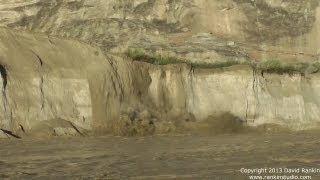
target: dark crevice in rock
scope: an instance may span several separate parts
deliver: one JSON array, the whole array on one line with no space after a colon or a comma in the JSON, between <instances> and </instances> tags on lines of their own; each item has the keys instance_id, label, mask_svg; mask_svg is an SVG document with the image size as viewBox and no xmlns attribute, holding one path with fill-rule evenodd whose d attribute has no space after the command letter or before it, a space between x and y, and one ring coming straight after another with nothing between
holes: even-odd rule
<instances>
[{"instance_id":1,"label":"dark crevice in rock","mask_svg":"<svg viewBox=\"0 0 320 180\"><path fill-rule=\"evenodd\" d=\"M76 132L82 136L85 136L73 123L69 122L72 127L76 130Z\"/></svg>"},{"instance_id":2,"label":"dark crevice in rock","mask_svg":"<svg viewBox=\"0 0 320 180\"><path fill-rule=\"evenodd\" d=\"M20 124L19 125L23 133L25 133L25 131L24 127Z\"/></svg>"},{"instance_id":3,"label":"dark crevice in rock","mask_svg":"<svg viewBox=\"0 0 320 180\"><path fill-rule=\"evenodd\" d=\"M0 130L4 132L5 134L13 137L19 139L21 139L21 137L15 134L11 131L0 128Z\"/></svg>"},{"instance_id":4,"label":"dark crevice in rock","mask_svg":"<svg viewBox=\"0 0 320 180\"><path fill-rule=\"evenodd\" d=\"M40 66L44 65L43 64L43 61L41 57L36 53L32 50L30 50L32 53L33 54L36 56L39 62Z\"/></svg>"},{"instance_id":5,"label":"dark crevice in rock","mask_svg":"<svg viewBox=\"0 0 320 180\"><path fill-rule=\"evenodd\" d=\"M44 81L42 76L40 80L40 86L39 84L41 96L41 110L43 110L45 106L44 95L43 85Z\"/></svg>"},{"instance_id":6,"label":"dark crevice in rock","mask_svg":"<svg viewBox=\"0 0 320 180\"><path fill-rule=\"evenodd\" d=\"M41 66L43 65L43 62L41 58L37 55L36 55L38 59Z\"/></svg>"},{"instance_id":7,"label":"dark crevice in rock","mask_svg":"<svg viewBox=\"0 0 320 180\"><path fill-rule=\"evenodd\" d=\"M41 75L40 80L39 86L40 92L41 108L41 110L43 110L45 106L44 96L44 92L43 87L44 79ZM30 50L37 58L38 61L40 65L40 67L42 67L44 63L43 62L42 58L36 53L32 50Z\"/></svg>"},{"instance_id":8,"label":"dark crevice in rock","mask_svg":"<svg viewBox=\"0 0 320 180\"><path fill-rule=\"evenodd\" d=\"M12 120L12 113L11 111L10 114L9 118L7 115L8 111L8 108L10 112L10 108L11 107L8 107L7 101L6 90L8 78L8 74L6 69L5 66L0 64L0 72L2 79L3 82L2 87L3 85L2 91L3 101L2 101L4 109L4 111L8 119Z\"/></svg>"},{"instance_id":9,"label":"dark crevice in rock","mask_svg":"<svg viewBox=\"0 0 320 180\"><path fill-rule=\"evenodd\" d=\"M0 70L1 76L3 80L3 91L5 94L5 90L7 85L7 76L8 76L6 68L2 65L0 63Z\"/></svg>"},{"instance_id":10,"label":"dark crevice in rock","mask_svg":"<svg viewBox=\"0 0 320 180\"><path fill-rule=\"evenodd\" d=\"M40 80L39 87L40 91L41 105L41 110L43 110L45 105L44 100L44 92L43 87L44 79L41 75ZM32 53L33 54L36 56L38 61L40 65L40 67L42 67L44 63L43 62L42 58L36 53L32 50L30 50Z\"/></svg>"}]
</instances>

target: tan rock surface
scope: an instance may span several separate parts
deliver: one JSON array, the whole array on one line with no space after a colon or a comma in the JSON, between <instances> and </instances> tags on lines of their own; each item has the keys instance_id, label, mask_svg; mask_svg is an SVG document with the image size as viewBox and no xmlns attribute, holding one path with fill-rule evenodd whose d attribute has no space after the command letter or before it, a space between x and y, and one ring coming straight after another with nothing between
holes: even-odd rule
<instances>
[{"instance_id":1,"label":"tan rock surface","mask_svg":"<svg viewBox=\"0 0 320 180\"><path fill-rule=\"evenodd\" d=\"M79 39L96 44L109 52L123 52L128 47L142 48L147 50L173 54L196 61L218 61L230 57L248 57L252 59L277 59L295 61L314 61L319 60L320 45L319 34L320 9L318 0L305 0L301 1L281 0L272 1L266 0L171 0L128 0L122 1L100 0L30 0L22 2L18 0L6 1L2 0L0 5L0 25L43 32L48 34Z\"/></svg>"},{"instance_id":2,"label":"tan rock surface","mask_svg":"<svg viewBox=\"0 0 320 180\"><path fill-rule=\"evenodd\" d=\"M58 39L49 39L44 35L33 35L29 33L10 31L6 29L0 29L0 63L3 68L2 72L1 85L2 92L1 99L1 128L17 131L22 127L27 131L42 121L57 118L65 119L77 126L86 129L92 129L92 118L99 120L99 118L113 117L111 111L105 117L102 111L95 107L100 107L109 102L110 99L117 98L115 95L117 87L113 87L106 92L103 82L112 79L114 75L112 70L107 71L110 65L101 51L88 45L74 41ZM117 109L116 103L112 103L114 108ZM103 94L98 92L103 90Z\"/></svg>"},{"instance_id":3,"label":"tan rock surface","mask_svg":"<svg viewBox=\"0 0 320 180\"><path fill-rule=\"evenodd\" d=\"M237 66L219 69L201 69L182 64L160 66L139 62L135 62L121 54L128 48L138 48L172 55L195 62L224 61L230 59L258 60L276 57L284 61L312 62L318 60L318 2L313 0L297 1L278 0L274 1L250 1L244 0L222 1L192 0L162 1L142 0L138 1L84 0L80 1L54 0L4 1L0 1L0 24L6 28L0 28L0 64L2 93L0 97L0 128L24 135L43 122L61 119L71 124L61 127L49 123L49 131L64 134L63 128L72 133L75 129L94 132L123 132L123 128L133 130L134 134L148 134L161 131L157 127L166 131L175 131L182 124L195 120L200 121L227 113L251 125L278 124L295 129L318 128L320 112L318 90L318 74L299 73L285 74L264 73L245 66ZM143 112L147 112L149 118L141 118Z\"/></svg>"}]
</instances>

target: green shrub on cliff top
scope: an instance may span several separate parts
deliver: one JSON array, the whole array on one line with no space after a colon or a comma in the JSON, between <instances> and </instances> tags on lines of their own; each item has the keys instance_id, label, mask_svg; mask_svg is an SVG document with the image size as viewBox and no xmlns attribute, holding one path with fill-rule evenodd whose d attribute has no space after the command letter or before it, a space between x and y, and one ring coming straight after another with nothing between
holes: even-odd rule
<instances>
[{"instance_id":1,"label":"green shrub on cliff top","mask_svg":"<svg viewBox=\"0 0 320 180\"><path fill-rule=\"evenodd\" d=\"M299 70L299 68L293 65L285 64L282 62L278 60L269 60L257 64L257 69L260 70L272 73L291 73Z\"/></svg>"},{"instance_id":2,"label":"green shrub on cliff top","mask_svg":"<svg viewBox=\"0 0 320 180\"><path fill-rule=\"evenodd\" d=\"M320 67L320 63L316 62L317 63L298 63L292 64L286 63L282 61L278 60L269 60L259 63L257 63L256 68L258 70L259 70L271 73L280 73L278 74L286 73L290 73L297 72L304 73L306 72L311 73L315 73L319 71Z\"/></svg>"},{"instance_id":3,"label":"green shrub on cliff top","mask_svg":"<svg viewBox=\"0 0 320 180\"><path fill-rule=\"evenodd\" d=\"M220 68L229 67L234 65L245 64L237 60L232 59L228 59L228 60L220 62L208 63L188 63L194 68L200 68L205 69L216 68Z\"/></svg>"},{"instance_id":4,"label":"green shrub on cliff top","mask_svg":"<svg viewBox=\"0 0 320 180\"><path fill-rule=\"evenodd\" d=\"M210 63L198 62L197 63L188 61L184 61L176 57L167 55L163 55L156 53L148 53L142 50L136 49L129 49L126 53L127 56L137 61L141 61L157 65L162 65L173 64L184 63L189 65L194 68L208 69L213 68L220 68L229 67L235 65L243 64L251 66L253 69L271 73L276 73L280 74L297 72L304 73L306 72L311 73L317 73L320 69L320 62L312 63L298 63L294 64L286 63L282 61L278 60L269 60L257 63L250 61L241 61L234 59L226 59L223 61Z\"/></svg>"},{"instance_id":5,"label":"green shrub on cliff top","mask_svg":"<svg viewBox=\"0 0 320 180\"><path fill-rule=\"evenodd\" d=\"M163 55L156 53L148 53L142 50L136 49L129 49L126 53L126 55L134 60L139 61L145 62L157 65L162 65L173 64L184 63L190 65L194 68L221 68L241 64L241 62L233 59L226 59L228 60L222 62L208 63L202 63L204 62L197 63L188 61L184 61L176 57L167 55Z\"/></svg>"}]
</instances>

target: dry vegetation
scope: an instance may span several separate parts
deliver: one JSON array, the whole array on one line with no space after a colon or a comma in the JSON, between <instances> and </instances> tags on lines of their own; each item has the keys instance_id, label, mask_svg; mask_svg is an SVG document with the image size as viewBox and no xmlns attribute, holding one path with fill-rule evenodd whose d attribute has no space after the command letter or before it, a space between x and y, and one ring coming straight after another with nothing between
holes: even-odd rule
<instances>
[{"instance_id":1,"label":"dry vegetation","mask_svg":"<svg viewBox=\"0 0 320 180\"><path fill-rule=\"evenodd\" d=\"M282 74L285 73L292 73L296 72L301 73L317 73L320 69L320 62L310 63L301 63L291 64L284 62L280 60L270 60L259 62L259 63L247 60L248 61L240 61L236 59L231 59L229 58L222 61L210 63L205 63L201 62L197 63L183 60L177 57L167 55L163 55L158 53L150 53L143 50L137 49L129 49L126 53L126 55L136 61L141 61L157 65L162 65L175 64L184 63L189 65L194 68L221 68L228 67L236 65L241 65L241 64L250 66L256 70L260 70L265 72Z\"/></svg>"}]
</instances>

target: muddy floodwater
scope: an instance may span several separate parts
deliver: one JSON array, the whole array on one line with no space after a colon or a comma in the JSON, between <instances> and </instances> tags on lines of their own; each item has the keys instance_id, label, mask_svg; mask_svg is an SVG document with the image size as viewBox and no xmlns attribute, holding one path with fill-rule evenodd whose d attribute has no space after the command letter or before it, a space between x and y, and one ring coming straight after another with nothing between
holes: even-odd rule
<instances>
[{"instance_id":1,"label":"muddy floodwater","mask_svg":"<svg viewBox=\"0 0 320 180\"><path fill-rule=\"evenodd\" d=\"M49 140L15 139L0 140L0 179L217 179L226 180L249 179L249 175L258 175L258 170L266 168L274 172L261 172L261 175L279 175L310 176L313 180L320 179L320 173L314 172L305 173L301 172L302 168L320 168L320 134L314 133L291 133L289 134L253 134L231 135L202 136L194 135L174 135L139 137L88 137L54 138ZM294 172L294 170L300 170L300 172ZM285 170L288 172L278 172Z\"/></svg>"}]
</instances>

